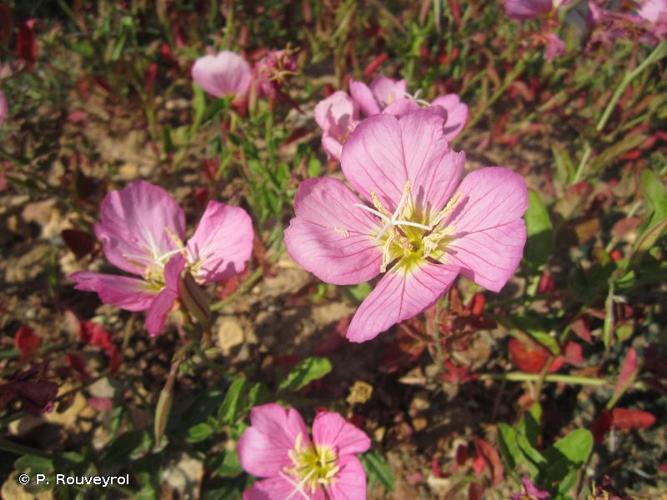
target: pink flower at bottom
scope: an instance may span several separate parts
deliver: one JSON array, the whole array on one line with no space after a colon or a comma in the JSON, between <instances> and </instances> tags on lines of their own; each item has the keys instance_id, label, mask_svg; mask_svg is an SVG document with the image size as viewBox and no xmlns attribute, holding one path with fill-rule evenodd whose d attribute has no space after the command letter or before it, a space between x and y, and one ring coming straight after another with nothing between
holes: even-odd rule
<instances>
[{"instance_id":1,"label":"pink flower at bottom","mask_svg":"<svg viewBox=\"0 0 667 500\"><path fill-rule=\"evenodd\" d=\"M361 198L341 181L327 177L306 180L299 185L295 198L295 215L284 235L289 256L324 282L340 285L355 285L381 276L374 289L361 304L348 327L347 338L355 343L370 340L393 325L417 315L438 300L460 274L493 291L500 291L516 270L521 260L526 239L526 227L522 217L527 208L527 187L523 178L505 167L484 167L463 176L464 153L451 151L443 129L444 121L441 110L436 106L399 117L383 114L372 116L359 124L342 147L341 164L344 175Z\"/></svg>"},{"instance_id":2,"label":"pink flower at bottom","mask_svg":"<svg viewBox=\"0 0 667 500\"><path fill-rule=\"evenodd\" d=\"M263 479L257 482L244 493L244 500L331 499L345 499L364 500L366 496L366 476L363 466L355 455L369 450L370 440L365 433L336 413L322 411L314 419L311 440L301 415L295 409L286 409L274 402L252 408L250 416L251 426L245 430L238 443L237 448L240 464L246 472Z\"/></svg>"},{"instance_id":3,"label":"pink flower at bottom","mask_svg":"<svg viewBox=\"0 0 667 500\"><path fill-rule=\"evenodd\" d=\"M243 271L252 251L253 231L250 218L243 209L210 201L192 237L185 244L185 218L182 210L171 196L162 188L144 181L134 181L123 189L109 192L102 202L100 222L95 225L95 232L102 245L106 258L118 268L137 277L82 271L70 275L77 290L97 292L102 302L131 311L147 311L145 325L150 335L157 335L163 330L166 317L178 298L178 281L184 268L201 284L220 281Z\"/></svg>"}]
</instances>

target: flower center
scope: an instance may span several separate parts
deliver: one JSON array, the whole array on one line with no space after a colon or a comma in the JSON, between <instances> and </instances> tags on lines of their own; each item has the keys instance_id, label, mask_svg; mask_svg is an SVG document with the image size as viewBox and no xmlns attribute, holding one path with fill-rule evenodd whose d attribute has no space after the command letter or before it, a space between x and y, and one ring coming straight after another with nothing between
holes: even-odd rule
<instances>
[{"instance_id":1,"label":"flower center","mask_svg":"<svg viewBox=\"0 0 667 500\"><path fill-rule=\"evenodd\" d=\"M452 197L447 204L441 211L434 213L427 209L416 205L412 196L410 183L406 182L402 196L393 214L388 211L375 193L371 193L374 209L362 204L354 205L379 217L382 223L375 237L382 249L383 258L380 272L385 272L389 266L395 263L395 267L408 271L427 260L444 262L446 245L453 239L455 231L454 226L445 224L461 198L458 194Z\"/></svg>"},{"instance_id":2,"label":"flower center","mask_svg":"<svg viewBox=\"0 0 667 500\"><path fill-rule=\"evenodd\" d=\"M285 468L283 477L289 481L295 488L292 494L288 499L298 493L304 498L310 498L308 494L314 494L318 487L326 487L333 482L340 468L337 464L337 455L330 447L313 445L301 448L302 439L300 434L295 442L295 448L289 451L288 455L294 467Z\"/></svg>"}]
</instances>

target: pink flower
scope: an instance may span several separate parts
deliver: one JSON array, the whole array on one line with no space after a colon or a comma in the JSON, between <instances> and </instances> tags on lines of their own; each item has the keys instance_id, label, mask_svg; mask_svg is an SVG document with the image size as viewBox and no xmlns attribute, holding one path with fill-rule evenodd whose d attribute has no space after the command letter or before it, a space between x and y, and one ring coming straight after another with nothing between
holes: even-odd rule
<instances>
[{"instance_id":1,"label":"pink flower","mask_svg":"<svg viewBox=\"0 0 667 500\"><path fill-rule=\"evenodd\" d=\"M215 97L235 96L239 98L244 97L248 91L252 77L251 67L245 59L238 54L228 51L223 51L215 55L206 55L196 60L191 71L193 80L208 93Z\"/></svg>"},{"instance_id":2,"label":"pink flower","mask_svg":"<svg viewBox=\"0 0 667 500\"><path fill-rule=\"evenodd\" d=\"M545 37L547 42L544 56L547 61L551 61L560 56L564 54L565 50L565 44L556 34L552 33L548 33Z\"/></svg>"},{"instance_id":3,"label":"pink flower","mask_svg":"<svg viewBox=\"0 0 667 500\"><path fill-rule=\"evenodd\" d=\"M361 195L361 199L341 181L326 177L301 182L295 197L295 215L285 233L285 243L292 258L323 281L339 285L352 285L370 280L383 273L375 288L359 307L348 328L347 339L356 342L370 340L393 325L418 314L438 300L460 273L491 291L499 291L511 277L521 260L526 239L526 228L522 217L527 207L527 189L524 179L506 168L489 167L476 170L463 178L464 153L450 151L443 127L444 121L440 108L434 107L399 117L383 114L368 118L358 125L343 147L341 159L342 171L353 188Z\"/></svg>"},{"instance_id":4,"label":"pink flower","mask_svg":"<svg viewBox=\"0 0 667 500\"><path fill-rule=\"evenodd\" d=\"M343 144L359 122L359 109L357 103L350 98L347 93L341 91L337 91L327 98L319 102L315 108L315 119L317 123L323 131L322 140L322 144L326 152L334 159L339 160Z\"/></svg>"},{"instance_id":5,"label":"pink flower","mask_svg":"<svg viewBox=\"0 0 667 500\"><path fill-rule=\"evenodd\" d=\"M277 96L279 90L286 82L288 77L294 74L297 69L296 61L292 51L287 48L282 50L271 50L261 59L256 64L254 70L259 95L274 98Z\"/></svg>"},{"instance_id":6,"label":"pink flower","mask_svg":"<svg viewBox=\"0 0 667 500\"><path fill-rule=\"evenodd\" d=\"M508 16L516 20L526 20L533 19L550 14L558 8L568 4L572 0L505 0L504 5L505 10Z\"/></svg>"},{"instance_id":7,"label":"pink flower","mask_svg":"<svg viewBox=\"0 0 667 500\"><path fill-rule=\"evenodd\" d=\"M372 116L379 113L391 114L400 117L420 109L420 104L427 106L439 106L446 111L445 119L446 137L450 142L463 130L468 118L468 108L456 94L448 94L437 98L431 103L420 100L407 94L405 79L396 81L380 75L371 83L370 87L361 82L354 81L350 82L350 92L353 99L367 116Z\"/></svg>"},{"instance_id":8,"label":"pink flower","mask_svg":"<svg viewBox=\"0 0 667 500\"><path fill-rule=\"evenodd\" d=\"M244 493L244 500L322 499L327 498L364 500L366 496L366 474L356 455L370 449L370 440L365 433L346 421L338 413L322 412L315 417L312 432L312 442L302 417L295 409L286 409L274 403L254 407L250 413L251 426L245 430L238 443L237 448L240 463L244 470L253 475L262 478Z\"/></svg>"},{"instance_id":9,"label":"pink flower","mask_svg":"<svg viewBox=\"0 0 667 500\"><path fill-rule=\"evenodd\" d=\"M512 500L521 500L525 499L534 500L547 500L551 498L550 493L549 495L548 491L538 489L534 484L527 476L522 479L522 491L518 493L514 493L511 497Z\"/></svg>"},{"instance_id":10,"label":"pink flower","mask_svg":"<svg viewBox=\"0 0 667 500\"><path fill-rule=\"evenodd\" d=\"M8 107L6 98L4 93L0 90L0 126L4 122L8 115Z\"/></svg>"},{"instance_id":11,"label":"pink flower","mask_svg":"<svg viewBox=\"0 0 667 500\"><path fill-rule=\"evenodd\" d=\"M101 221L95 225L95 232L103 247L104 254L111 263L123 271L139 276L139 278L91 272L77 272L72 275L77 290L97 292L102 301L130 311L147 311L145 325L150 335L158 335L163 329L166 316L179 297L178 284L182 270L187 269L200 284L219 281L239 273L243 270L252 250L253 230L250 218L243 209L210 201L193 236L184 244L185 220L183 211L168 193L160 187L144 181L134 181L123 189L108 193L101 205Z\"/></svg>"},{"instance_id":12,"label":"pink flower","mask_svg":"<svg viewBox=\"0 0 667 500\"><path fill-rule=\"evenodd\" d=\"M667 0L646 0L637 12L638 16L650 25L650 30L655 37L659 39L664 39L667 35Z\"/></svg>"}]
</instances>

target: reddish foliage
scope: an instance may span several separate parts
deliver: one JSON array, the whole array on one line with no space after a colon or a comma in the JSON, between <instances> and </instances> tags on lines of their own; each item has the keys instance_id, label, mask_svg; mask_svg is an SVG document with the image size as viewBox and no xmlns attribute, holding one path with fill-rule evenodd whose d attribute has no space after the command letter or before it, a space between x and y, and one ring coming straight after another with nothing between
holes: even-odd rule
<instances>
[{"instance_id":1,"label":"reddish foliage","mask_svg":"<svg viewBox=\"0 0 667 500\"><path fill-rule=\"evenodd\" d=\"M594 421L592 425L591 431L594 437L595 443L600 443L604 441L604 436L608 433L611 428L612 422L612 417L610 412L605 409L600 413Z\"/></svg>"},{"instance_id":2,"label":"reddish foliage","mask_svg":"<svg viewBox=\"0 0 667 500\"><path fill-rule=\"evenodd\" d=\"M21 353L21 363L33 357L34 353L38 350L42 343L42 338L38 335L27 325L22 325L17 331L14 338L15 346Z\"/></svg>"},{"instance_id":3,"label":"reddish foliage","mask_svg":"<svg viewBox=\"0 0 667 500\"><path fill-rule=\"evenodd\" d=\"M615 393L619 393L625 390L628 384L631 383L631 379L635 376L638 370L638 364L635 348L630 348L625 357L621 369L620 374L615 387Z\"/></svg>"},{"instance_id":4,"label":"reddish foliage","mask_svg":"<svg viewBox=\"0 0 667 500\"><path fill-rule=\"evenodd\" d=\"M493 485L497 485L503 481L504 477L504 469L498 453L493 446L484 440L476 438L474 442L477 456L475 462L481 457L484 463L490 470ZM476 466L476 472L479 473Z\"/></svg>"},{"instance_id":5,"label":"reddish foliage","mask_svg":"<svg viewBox=\"0 0 667 500\"><path fill-rule=\"evenodd\" d=\"M37 415L53 410L53 404L58 392L58 384L44 379L45 365L33 367L20 373L9 382L5 384L0 385L0 408L4 407L12 401L19 400L22 404L22 409L29 413Z\"/></svg>"},{"instance_id":6,"label":"reddish foliage","mask_svg":"<svg viewBox=\"0 0 667 500\"><path fill-rule=\"evenodd\" d=\"M387 53L382 53L376 57L368 64L364 70L363 74L366 79L370 79L375 73L379 68L389 57Z\"/></svg>"},{"instance_id":7,"label":"reddish foliage","mask_svg":"<svg viewBox=\"0 0 667 500\"><path fill-rule=\"evenodd\" d=\"M586 342L590 344L592 343L592 338L589 326L588 325L588 321L586 317L580 317L573 322L570 326L573 333Z\"/></svg>"},{"instance_id":8,"label":"reddish foliage","mask_svg":"<svg viewBox=\"0 0 667 500\"><path fill-rule=\"evenodd\" d=\"M121 363L121 358L120 353L111 340L111 337L108 331L100 324L92 321L81 321L80 339L92 346L99 347L106 353L109 358L112 372L116 372Z\"/></svg>"},{"instance_id":9,"label":"reddish foliage","mask_svg":"<svg viewBox=\"0 0 667 500\"><path fill-rule=\"evenodd\" d=\"M549 293L555 290L556 286L554 281L550 274L545 270L540 279L538 286L538 293L544 294Z\"/></svg>"},{"instance_id":10,"label":"reddish foliage","mask_svg":"<svg viewBox=\"0 0 667 500\"><path fill-rule=\"evenodd\" d=\"M612 412L611 423L612 427L616 429L622 430L639 429L648 427L654 424L657 418L652 414L646 411L635 409L615 408Z\"/></svg>"},{"instance_id":11,"label":"reddish foliage","mask_svg":"<svg viewBox=\"0 0 667 500\"><path fill-rule=\"evenodd\" d=\"M69 366L74 370L81 375L84 380L87 380L90 376L86 368L85 362L80 357L76 355L71 353L66 353L66 360Z\"/></svg>"},{"instance_id":12,"label":"reddish foliage","mask_svg":"<svg viewBox=\"0 0 667 500\"><path fill-rule=\"evenodd\" d=\"M37 58L37 45L36 45L34 28L36 23L36 19L29 19L22 22L19 26L16 45L17 57L25 62L29 67L33 65Z\"/></svg>"},{"instance_id":13,"label":"reddish foliage","mask_svg":"<svg viewBox=\"0 0 667 500\"><path fill-rule=\"evenodd\" d=\"M88 398L87 402L89 406L101 412L107 412L111 411L113 407L111 398L99 397L92 397Z\"/></svg>"},{"instance_id":14,"label":"reddish foliage","mask_svg":"<svg viewBox=\"0 0 667 500\"><path fill-rule=\"evenodd\" d=\"M473 296L469 307L471 312L475 316L481 316L483 312L486 301L485 296L481 293L477 292Z\"/></svg>"},{"instance_id":15,"label":"reddish foliage","mask_svg":"<svg viewBox=\"0 0 667 500\"><path fill-rule=\"evenodd\" d=\"M513 337L509 342L508 348L511 361L520 370L527 373L540 373L549 359L550 355L548 350L532 340L521 341Z\"/></svg>"},{"instance_id":16,"label":"reddish foliage","mask_svg":"<svg viewBox=\"0 0 667 500\"><path fill-rule=\"evenodd\" d=\"M583 353L581 345L575 342L570 341L566 344L565 349L565 361L572 365L580 365L584 363Z\"/></svg>"},{"instance_id":17,"label":"reddish foliage","mask_svg":"<svg viewBox=\"0 0 667 500\"><path fill-rule=\"evenodd\" d=\"M476 379L477 377L469 371L470 370L466 367L459 366L453 363L449 360L444 360L444 368L443 372L441 376L443 381L457 384L461 383L465 383Z\"/></svg>"}]
</instances>

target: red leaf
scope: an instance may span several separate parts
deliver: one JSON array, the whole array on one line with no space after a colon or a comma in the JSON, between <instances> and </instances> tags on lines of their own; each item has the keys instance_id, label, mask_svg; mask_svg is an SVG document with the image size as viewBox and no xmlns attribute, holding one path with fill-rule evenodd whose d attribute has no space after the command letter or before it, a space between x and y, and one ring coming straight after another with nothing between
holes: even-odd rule
<instances>
[{"instance_id":1,"label":"red leaf","mask_svg":"<svg viewBox=\"0 0 667 500\"><path fill-rule=\"evenodd\" d=\"M107 412L111 411L113 407L112 403L112 399L107 397L92 397L88 398L87 402L89 406L101 412Z\"/></svg>"},{"instance_id":2,"label":"red leaf","mask_svg":"<svg viewBox=\"0 0 667 500\"><path fill-rule=\"evenodd\" d=\"M524 372L531 373L538 373L542 371L550 355L548 350L535 342L531 340L522 341L512 337L509 342L508 349L511 361L517 368Z\"/></svg>"},{"instance_id":3,"label":"red leaf","mask_svg":"<svg viewBox=\"0 0 667 500\"><path fill-rule=\"evenodd\" d=\"M571 324L571 330L581 339L590 344L592 343L592 338L588 322L586 317L580 317Z\"/></svg>"},{"instance_id":4,"label":"red leaf","mask_svg":"<svg viewBox=\"0 0 667 500\"><path fill-rule=\"evenodd\" d=\"M389 57L387 53L383 53L376 57L368 64L364 70L364 78L369 79L377 70Z\"/></svg>"},{"instance_id":5,"label":"red leaf","mask_svg":"<svg viewBox=\"0 0 667 500\"><path fill-rule=\"evenodd\" d=\"M66 353L66 360L70 367L80 374L85 381L89 378L85 363L80 357L76 355L71 353Z\"/></svg>"},{"instance_id":6,"label":"red leaf","mask_svg":"<svg viewBox=\"0 0 667 500\"><path fill-rule=\"evenodd\" d=\"M93 252L95 242L95 238L90 233L75 229L66 229L61 232L61 235L65 243L75 255L78 260Z\"/></svg>"},{"instance_id":7,"label":"red leaf","mask_svg":"<svg viewBox=\"0 0 667 500\"><path fill-rule=\"evenodd\" d=\"M463 366L459 366L455 364L448 360L444 360L444 369L441 377L443 381L456 384L461 383L465 383L476 379L475 375L471 374L468 368Z\"/></svg>"},{"instance_id":8,"label":"red leaf","mask_svg":"<svg viewBox=\"0 0 667 500\"><path fill-rule=\"evenodd\" d=\"M632 381L638 370L638 364L635 348L629 348L625 357L621 369L620 374L615 387L615 394L617 395L623 392Z\"/></svg>"},{"instance_id":9,"label":"red leaf","mask_svg":"<svg viewBox=\"0 0 667 500\"><path fill-rule=\"evenodd\" d=\"M20 24L17 38L16 49L18 58L26 62L30 66L37 60L37 47L35 41L34 27L36 23L36 19L28 19Z\"/></svg>"},{"instance_id":10,"label":"red leaf","mask_svg":"<svg viewBox=\"0 0 667 500\"><path fill-rule=\"evenodd\" d=\"M577 366L584 363L583 352L581 345L575 342L570 341L566 344L565 349L565 359L569 364Z\"/></svg>"},{"instance_id":11,"label":"red leaf","mask_svg":"<svg viewBox=\"0 0 667 500\"><path fill-rule=\"evenodd\" d=\"M648 427L654 424L657 418L652 414L646 411L634 409L616 408L612 410L611 422L611 426L616 429L628 430L629 429L640 429Z\"/></svg>"},{"instance_id":12,"label":"red leaf","mask_svg":"<svg viewBox=\"0 0 667 500\"><path fill-rule=\"evenodd\" d=\"M540 279L538 286L538 293L545 294L554 291L556 287L553 279L550 274L545 270Z\"/></svg>"},{"instance_id":13,"label":"red leaf","mask_svg":"<svg viewBox=\"0 0 667 500\"><path fill-rule=\"evenodd\" d=\"M496 486L504 480L504 470L498 453L492 445L482 439L476 438L475 441L475 448L478 457L482 457L485 463L489 468L491 472L492 482Z\"/></svg>"},{"instance_id":14,"label":"red leaf","mask_svg":"<svg viewBox=\"0 0 667 500\"><path fill-rule=\"evenodd\" d=\"M604 437L609 431L611 429L612 419L611 413L605 409L599 414L595 420L592 425L591 431L594 437L595 443L603 443Z\"/></svg>"},{"instance_id":15,"label":"red leaf","mask_svg":"<svg viewBox=\"0 0 667 500\"><path fill-rule=\"evenodd\" d=\"M38 335L27 325L22 325L17 331L14 338L15 345L21 352L21 362L25 361L31 358L35 352L42 344L42 338Z\"/></svg>"},{"instance_id":16,"label":"red leaf","mask_svg":"<svg viewBox=\"0 0 667 500\"><path fill-rule=\"evenodd\" d=\"M485 304L485 296L480 292L474 294L471 300L470 308L471 312L474 316L481 316L483 312Z\"/></svg>"}]
</instances>

